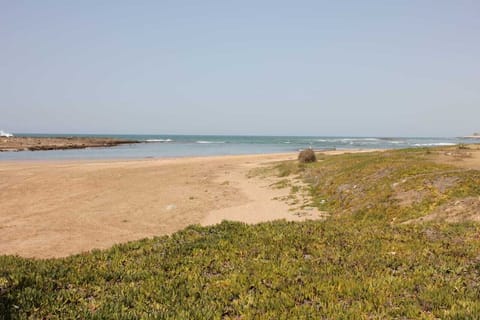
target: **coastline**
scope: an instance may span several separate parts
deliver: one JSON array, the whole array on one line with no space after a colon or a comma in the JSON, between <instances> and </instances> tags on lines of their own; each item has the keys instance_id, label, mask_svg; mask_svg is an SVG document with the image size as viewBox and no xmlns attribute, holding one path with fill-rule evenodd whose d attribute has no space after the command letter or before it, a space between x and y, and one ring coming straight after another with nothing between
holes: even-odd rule
<instances>
[{"instance_id":1,"label":"coastline","mask_svg":"<svg viewBox=\"0 0 480 320\"><path fill-rule=\"evenodd\" d=\"M63 159L83 159L87 160L98 159L127 159L204 156L223 155L239 155L295 152L307 148L322 152L331 150L384 149L399 149L416 147L447 146L473 143L473 139L449 138L431 138L421 137L399 138L357 137L332 137L270 136L217 136L167 135L73 135L29 135L19 133L17 137L26 139L33 136L42 139L44 145L38 142L15 146L12 142L6 147L7 141L12 141L17 138L0 138L0 149L5 149L16 151L30 148L37 151L49 149L51 151L37 152L24 151L16 152L0 152L0 161L18 160ZM106 138L120 140L121 144L109 145L105 146L101 141ZM98 142L95 146L84 142L89 137ZM52 137L60 138L58 145L49 143ZM79 143L73 143L76 138Z\"/></svg>"}]
</instances>

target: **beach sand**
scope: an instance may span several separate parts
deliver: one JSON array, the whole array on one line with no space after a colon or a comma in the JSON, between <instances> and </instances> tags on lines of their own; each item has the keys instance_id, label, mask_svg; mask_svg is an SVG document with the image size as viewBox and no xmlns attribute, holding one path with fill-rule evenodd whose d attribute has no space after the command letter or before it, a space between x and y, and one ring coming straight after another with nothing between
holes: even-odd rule
<instances>
[{"instance_id":1,"label":"beach sand","mask_svg":"<svg viewBox=\"0 0 480 320\"><path fill-rule=\"evenodd\" d=\"M285 196L290 190L268 187L273 181L258 177L248 178L247 173L252 169L272 162L296 159L296 154L232 156L193 158L101 161L0 161L0 254L17 254L21 256L44 258L65 256L97 248L108 248L114 244L154 236L167 235L193 224L209 225L219 223L224 219L254 223L278 219L297 220L322 218L322 214L313 210L306 216L299 217L284 201L273 199Z\"/></svg>"}]
</instances>

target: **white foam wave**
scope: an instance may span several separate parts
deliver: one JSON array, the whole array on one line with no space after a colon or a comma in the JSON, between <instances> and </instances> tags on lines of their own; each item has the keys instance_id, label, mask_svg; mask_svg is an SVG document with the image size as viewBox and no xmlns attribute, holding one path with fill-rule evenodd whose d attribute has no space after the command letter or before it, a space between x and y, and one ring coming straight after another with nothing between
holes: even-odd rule
<instances>
[{"instance_id":1,"label":"white foam wave","mask_svg":"<svg viewBox=\"0 0 480 320\"><path fill-rule=\"evenodd\" d=\"M144 141L149 142L161 142L159 143L173 142L173 140L171 139L148 139Z\"/></svg>"},{"instance_id":2,"label":"white foam wave","mask_svg":"<svg viewBox=\"0 0 480 320\"><path fill-rule=\"evenodd\" d=\"M327 142L352 144L356 143L360 143L364 142L365 143L369 143L381 141L381 139L375 138L329 138L325 139L318 139L315 141L320 142Z\"/></svg>"},{"instance_id":3,"label":"white foam wave","mask_svg":"<svg viewBox=\"0 0 480 320\"><path fill-rule=\"evenodd\" d=\"M226 142L224 141L206 141L200 140L195 142L198 144L222 144Z\"/></svg>"},{"instance_id":4,"label":"white foam wave","mask_svg":"<svg viewBox=\"0 0 480 320\"><path fill-rule=\"evenodd\" d=\"M0 130L0 137L13 137L13 134L6 132L5 132L2 130Z\"/></svg>"},{"instance_id":5,"label":"white foam wave","mask_svg":"<svg viewBox=\"0 0 480 320\"><path fill-rule=\"evenodd\" d=\"M413 145L415 146L419 146L417 147L424 146L452 146L457 144L453 143L445 143L447 142L443 143L443 142L441 143L418 143Z\"/></svg>"},{"instance_id":6,"label":"white foam wave","mask_svg":"<svg viewBox=\"0 0 480 320\"><path fill-rule=\"evenodd\" d=\"M375 138L345 138L340 140L340 141L347 142L354 142L371 141L378 141L381 139Z\"/></svg>"}]
</instances>

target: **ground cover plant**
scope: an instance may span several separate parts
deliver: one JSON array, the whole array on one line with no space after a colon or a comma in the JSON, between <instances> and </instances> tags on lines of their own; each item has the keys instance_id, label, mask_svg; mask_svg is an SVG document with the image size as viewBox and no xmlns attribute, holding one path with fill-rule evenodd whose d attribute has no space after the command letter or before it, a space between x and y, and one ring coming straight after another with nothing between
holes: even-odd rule
<instances>
[{"instance_id":1,"label":"ground cover plant","mask_svg":"<svg viewBox=\"0 0 480 320\"><path fill-rule=\"evenodd\" d=\"M436 209L449 204L453 207L458 201L471 197L477 198L480 194L480 172L476 170L470 170L440 163L434 161L440 153L449 152L442 149L407 149L368 153L355 153L324 157L321 163L317 165L297 165L293 163L285 163L276 167L282 177L295 173L310 185L314 205L333 214L353 214L356 219L374 219L398 223L407 222L414 218L421 218L435 212Z\"/></svg>"},{"instance_id":2,"label":"ground cover plant","mask_svg":"<svg viewBox=\"0 0 480 320\"><path fill-rule=\"evenodd\" d=\"M167 319L380 319L390 318L405 319L477 319L480 311L480 225L471 221L472 215L462 216L453 222L448 222L449 216L441 216L437 219L425 219L441 209L445 210L465 203L464 199L479 199L480 175L478 171L463 169L433 162L437 150L412 149L378 153L319 156L319 162L309 164L285 163L266 169L264 174L275 174L283 178L293 176L307 182L310 189L312 203L331 214L325 221L309 221L298 223L279 221L254 225L230 222L210 227L193 226L172 235L117 245L109 249L58 259L38 260L9 256L0 256L0 319L54 319L58 318L101 319L109 318L124 319L150 318Z\"/></svg>"}]
</instances>

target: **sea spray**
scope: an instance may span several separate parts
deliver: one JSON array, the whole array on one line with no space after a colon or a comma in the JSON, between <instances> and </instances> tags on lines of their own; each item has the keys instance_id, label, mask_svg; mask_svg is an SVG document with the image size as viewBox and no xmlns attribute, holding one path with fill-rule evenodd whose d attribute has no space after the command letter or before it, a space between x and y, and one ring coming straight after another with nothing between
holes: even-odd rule
<instances>
[{"instance_id":1,"label":"sea spray","mask_svg":"<svg viewBox=\"0 0 480 320\"><path fill-rule=\"evenodd\" d=\"M2 130L0 130L0 137L8 137L6 138L10 137L13 137L13 134L6 132Z\"/></svg>"},{"instance_id":2,"label":"sea spray","mask_svg":"<svg viewBox=\"0 0 480 320\"><path fill-rule=\"evenodd\" d=\"M145 142L153 143L155 142L159 143L163 143L174 142L174 140L170 139L146 139Z\"/></svg>"}]
</instances>

